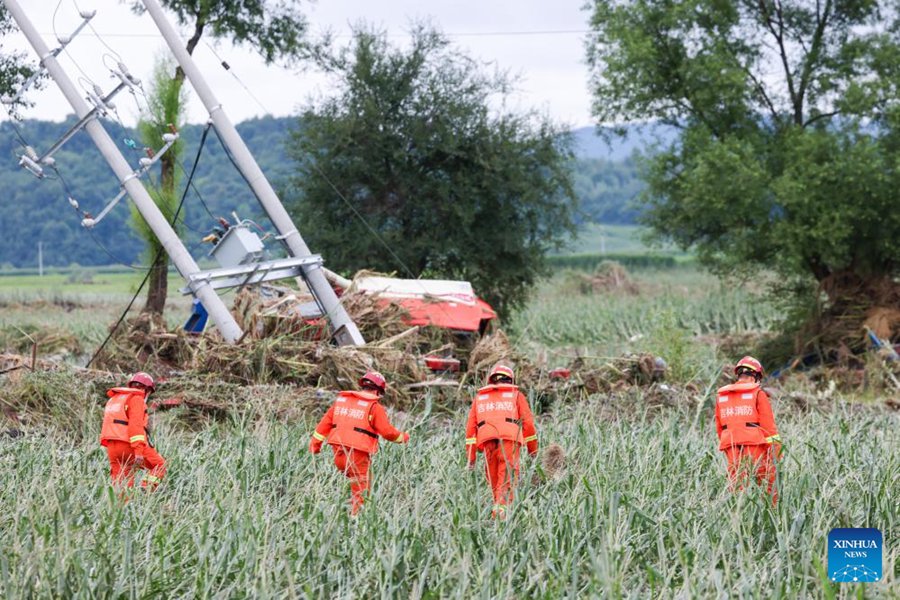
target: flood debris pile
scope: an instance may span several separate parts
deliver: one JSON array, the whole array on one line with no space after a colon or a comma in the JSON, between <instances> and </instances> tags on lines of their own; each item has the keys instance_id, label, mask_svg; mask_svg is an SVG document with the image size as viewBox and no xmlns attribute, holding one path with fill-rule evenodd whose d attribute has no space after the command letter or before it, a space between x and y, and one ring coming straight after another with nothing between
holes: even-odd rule
<instances>
[{"instance_id":1,"label":"flood debris pile","mask_svg":"<svg viewBox=\"0 0 900 600\"><path fill-rule=\"evenodd\" d=\"M80 354L83 350L82 345L74 334L62 328L29 324L27 325L15 326L9 325L0 327L0 348L6 349L12 352L22 354L40 353L41 356L54 356L61 358Z\"/></svg>"},{"instance_id":2,"label":"flood debris pile","mask_svg":"<svg viewBox=\"0 0 900 600\"><path fill-rule=\"evenodd\" d=\"M328 333L325 324L317 318L318 308L314 298L308 291L274 286L263 286L263 294L244 289L236 295L232 311L238 324L245 333L245 337L260 339L289 335L309 340L322 340ZM403 333L410 328L404 321L409 313L397 303L381 302L376 297L356 290L352 288L341 295L341 303L366 340L384 340Z\"/></svg>"},{"instance_id":3,"label":"flood debris pile","mask_svg":"<svg viewBox=\"0 0 900 600\"><path fill-rule=\"evenodd\" d=\"M542 413L561 398L578 398L631 386L647 386L665 379L665 362L649 354L622 356L599 365L575 358L562 365L533 360L515 349L502 329L482 337L458 335L431 327L410 327L403 322L402 306L385 305L367 294L354 295L351 289L345 297L351 317L365 328L370 343L359 347L336 347L319 338L325 334L301 312L305 299L290 293L266 297L242 292L235 297L234 314L247 333L237 344L227 344L215 332L199 335L169 329L145 315L138 316L116 333L95 361L94 367L123 374L141 368L164 378L193 379L208 387L218 383L244 385L287 385L306 389L335 390L353 388L361 373L374 369L382 372L390 383L386 402L399 409L407 409L426 396L444 407L467 403L475 389L482 385L490 368L500 361L514 368L521 383L535 399L535 410ZM437 357L448 361L446 371L425 361ZM188 398L199 412L206 410L197 397ZM209 414L215 414L215 407L206 407ZM376 324L378 314L388 315Z\"/></svg>"},{"instance_id":4,"label":"flood debris pile","mask_svg":"<svg viewBox=\"0 0 900 600\"><path fill-rule=\"evenodd\" d=\"M573 384L580 386L586 394L619 391L634 386L648 386L665 380L667 366L664 359L649 353L628 354L618 357L613 357L591 364L585 359L576 357L569 367L574 373Z\"/></svg>"},{"instance_id":5,"label":"flood debris pile","mask_svg":"<svg viewBox=\"0 0 900 600\"><path fill-rule=\"evenodd\" d=\"M895 355L892 344L900 344L900 283L888 277L872 280L866 280L850 272L836 272L824 279L819 286L821 301L814 318L810 319L794 336L794 354L805 358L814 356L817 363L860 368L864 367L868 350L874 345L890 347Z\"/></svg>"},{"instance_id":6,"label":"flood debris pile","mask_svg":"<svg viewBox=\"0 0 900 600\"><path fill-rule=\"evenodd\" d=\"M583 295L589 295L619 293L629 295L637 295L641 292L638 284L633 280L624 266L617 261L605 260L598 264L592 273L575 272L572 274L574 287Z\"/></svg>"},{"instance_id":7,"label":"flood debris pile","mask_svg":"<svg viewBox=\"0 0 900 600\"><path fill-rule=\"evenodd\" d=\"M485 381L489 371L496 363L503 363L514 368L520 380L533 380L537 367L523 355L514 349L507 336L502 330L498 330L492 334L484 337L479 340L469 354L466 374L466 378L474 383Z\"/></svg>"},{"instance_id":8,"label":"flood debris pile","mask_svg":"<svg viewBox=\"0 0 900 600\"><path fill-rule=\"evenodd\" d=\"M262 422L273 419L288 422L301 422L313 412L319 412L332 399L328 394L314 388L278 384L244 385L190 376L175 376L157 381L157 391L148 404L148 410L155 414L166 414L166 420L171 426L184 430L197 430L215 422ZM65 430L74 442L95 437L106 399L106 390L123 384L121 374L62 365L46 369L23 369L15 379L7 378L0 387L0 422L16 431L38 431L48 427Z\"/></svg>"},{"instance_id":9,"label":"flood debris pile","mask_svg":"<svg viewBox=\"0 0 900 600\"><path fill-rule=\"evenodd\" d=\"M541 349L526 355L502 330L489 328L481 335L425 325L410 326L407 309L399 303L353 287L352 281L341 291L341 301L369 343L359 347L336 347L327 341L328 332L318 315L315 301L305 289L268 286L237 293L232 312L245 334L236 344L228 344L213 330L199 335L168 327L162 320L143 314L128 320L117 330L93 363L94 370L78 370L78 376L104 382L94 391L103 398L102 385L122 385L123 374L145 369L170 384L162 386L172 403L160 409L180 407L190 422L231 418L250 410L288 418L321 405L338 390L356 387L358 377L367 370L380 370L390 382L385 402L401 412L426 405L444 411L467 405L494 365L502 362L512 367L536 414L596 396L613 417L622 406L632 412L696 406L708 400L708 383L673 381L665 358L647 352L601 357ZM832 386L841 391L877 390L900 404L900 361L891 357L892 348L888 345L878 354L870 352L853 360L864 360L862 367L848 363L808 370L790 369L781 384L792 390L810 390L790 403L811 405ZM0 358L0 376L12 384L34 372L65 370L60 361L44 360L48 348L79 352L75 337L52 329L1 331L3 345L15 351ZM875 338L885 333L893 336L900 310L876 310L865 323ZM604 265L596 272L617 289L628 289L627 273L616 264ZM744 334L734 334L735 349L752 341ZM731 380L730 366L723 365L719 386ZM40 346L40 357L28 352ZM417 299L430 304L432 296Z\"/></svg>"}]
</instances>

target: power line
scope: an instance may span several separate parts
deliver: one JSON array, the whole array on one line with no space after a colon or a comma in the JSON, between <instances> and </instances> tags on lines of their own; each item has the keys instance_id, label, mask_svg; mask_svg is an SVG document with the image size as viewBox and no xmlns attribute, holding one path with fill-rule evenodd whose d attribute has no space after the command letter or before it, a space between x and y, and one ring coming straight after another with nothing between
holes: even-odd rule
<instances>
[{"instance_id":1,"label":"power line","mask_svg":"<svg viewBox=\"0 0 900 600\"><path fill-rule=\"evenodd\" d=\"M108 44L107 44L89 21L88 26L95 35L104 46L117 57L117 58L121 63L122 59L120 54ZM80 13L82 12L78 4L77 0L73 0L73 3L77 11Z\"/></svg>"},{"instance_id":2,"label":"power line","mask_svg":"<svg viewBox=\"0 0 900 600\"><path fill-rule=\"evenodd\" d=\"M116 263L127 268L137 271L150 271L152 268L126 263L112 253L107 246L100 241L94 234L93 229L87 228L88 234L96 245L109 257ZM53 164L52 168L66 195L70 202L76 198L72 189L57 167ZM87 214L77 206L73 205L74 210L82 218Z\"/></svg>"},{"instance_id":3,"label":"power line","mask_svg":"<svg viewBox=\"0 0 900 600\"><path fill-rule=\"evenodd\" d=\"M107 48L112 54L103 54L103 65L110 69L106 61L108 56L121 63L123 58L114 48L103 39L90 22L87 23L103 46ZM212 220L216 219L190 177L186 188L191 187L199 199L205 210ZM153 117L151 103L141 82L137 82L136 86L144 98L147 105L146 115ZM128 90L134 100L139 114L143 111L133 87ZM152 174L148 174L148 180L158 194L160 193L161 183L157 183L153 178ZM123 130L128 130L121 118L117 109L113 108L116 120ZM195 228L188 223L185 217L181 217L180 223L195 232L200 233L205 232ZM183 173L187 174L187 170L176 154L174 160ZM164 131L164 124L157 121L151 121L159 133ZM82 12L76 0L72 0L77 12ZM135 154L139 153L135 145L128 145ZM205 141L206 131L203 136Z\"/></svg>"},{"instance_id":4,"label":"power line","mask_svg":"<svg viewBox=\"0 0 900 600\"><path fill-rule=\"evenodd\" d=\"M582 35L596 33L591 29L564 29L554 30L548 29L546 30L512 30L504 31L500 30L479 32L480 31L458 32L441 32L444 36L452 38L457 37L518 37L564 35ZM117 38L145 38L162 39L161 34L147 33L137 33L109 32L99 33L92 27L94 34L84 33L85 36ZM406 38L411 37L412 33L387 33L388 38ZM332 37L345 39L353 37L353 33L340 33ZM42 35L49 35L45 31Z\"/></svg>"},{"instance_id":5,"label":"power line","mask_svg":"<svg viewBox=\"0 0 900 600\"><path fill-rule=\"evenodd\" d=\"M392 257L412 279L418 279L411 270L377 231L353 205L324 172L315 161L310 161L311 165L316 172L334 191L338 196L351 210L367 229L389 253ZM252 185L243 173L219 135L218 131L214 129L216 136L229 160L245 182L252 190ZM250 91L237 74L233 72L225 61L221 60L223 68L230 71L234 77L245 90ZM268 114L272 114L264 104L254 97L262 109ZM217 55L214 50L216 57L221 58Z\"/></svg>"},{"instance_id":6,"label":"power line","mask_svg":"<svg viewBox=\"0 0 900 600\"><path fill-rule=\"evenodd\" d=\"M335 193L349 208L370 233L387 251L392 258L413 281L417 281L423 293L428 294L427 290L420 280L379 233L340 190L314 160L309 163L317 174L333 189ZM247 185L252 188L251 184L241 170L216 130L214 129L217 137L228 159L241 176ZM449 318L451 314L439 303L438 308ZM246 89L247 89L236 73L232 72L232 76ZM266 113L272 114L258 99L257 101ZM222 64L226 70L230 70L223 59Z\"/></svg>"},{"instance_id":7,"label":"power line","mask_svg":"<svg viewBox=\"0 0 900 600\"><path fill-rule=\"evenodd\" d=\"M99 241L91 230L88 230L90 237L96 245L116 263L134 270L144 270L145 268L127 263L121 260L112 253L103 243ZM44 176L45 178L57 180L60 184L70 203L76 199L73 190L55 164L50 165L56 177ZM16 120L8 110L7 115L10 123L21 146L27 150L30 146L24 136ZM85 213L78 208L73 203L73 208L80 217L84 217Z\"/></svg>"},{"instance_id":8,"label":"power line","mask_svg":"<svg viewBox=\"0 0 900 600\"><path fill-rule=\"evenodd\" d=\"M199 190L193 182L193 178L189 178L185 188L189 187L193 190L207 214L211 219L216 220L216 216L211 210ZM139 85L138 88L144 98L147 108L146 114L152 118L151 102L148 96L142 85ZM183 162L175 154L175 162L184 174L188 172ZM157 121L152 121L158 131L164 130L164 125ZM137 99L137 95L133 94L137 108L139 113L144 111ZM182 217L182 223L190 229L197 230L187 224L186 220ZM209 126L209 122L203 136L204 141L208 132Z\"/></svg>"},{"instance_id":9,"label":"power line","mask_svg":"<svg viewBox=\"0 0 900 600\"><path fill-rule=\"evenodd\" d=\"M155 266L165 249L160 246L154 256L151 267L147 271L141 283L117 321L104 340L85 365L85 369L89 367L104 348L122 323L147 282L154 269L159 267ZM194 177L202 152L211 125L207 125L202 137L193 166L189 175L189 183ZM189 185L186 185L178 206L172 220L172 226L176 222L184 204L189 189ZM168 268L168 264L167 266L161 268Z\"/></svg>"},{"instance_id":10,"label":"power line","mask_svg":"<svg viewBox=\"0 0 900 600\"><path fill-rule=\"evenodd\" d=\"M316 172L335 192L338 196L351 210L367 229L384 247L392 257L412 279L418 279L411 270L405 263L393 250L378 232L365 218L337 187L318 165L313 160L310 164ZM218 133L214 127L214 131L226 155L231 163L241 176L245 183L252 188L251 184L239 167L228 149L225 145Z\"/></svg>"},{"instance_id":11,"label":"power line","mask_svg":"<svg viewBox=\"0 0 900 600\"><path fill-rule=\"evenodd\" d=\"M270 113L266 107L256 96L250 89L231 69L230 65L223 59L219 55L213 47L208 42L204 41L205 44L219 61L222 67L232 75L232 76L265 113Z\"/></svg>"},{"instance_id":12,"label":"power line","mask_svg":"<svg viewBox=\"0 0 900 600\"><path fill-rule=\"evenodd\" d=\"M61 48L62 50L82 75L84 79L90 82L93 86L97 84L92 80L68 51L67 44L61 44ZM57 12L61 6L62 0L60 0L54 12L52 21L51 22L51 26L53 30L52 34L57 41L58 41L62 38L58 33L55 22ZM84 88L84 87L79 80L79 84Z\"/></svg>"}]
</instances>

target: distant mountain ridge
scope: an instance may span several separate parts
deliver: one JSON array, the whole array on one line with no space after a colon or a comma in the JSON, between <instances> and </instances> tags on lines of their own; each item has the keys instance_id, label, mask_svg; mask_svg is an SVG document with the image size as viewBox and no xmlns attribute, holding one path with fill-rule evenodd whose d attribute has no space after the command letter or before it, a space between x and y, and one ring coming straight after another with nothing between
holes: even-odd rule
<instances>
[{"instance_id":1,"label":"distant mountain ridge","mask_svg":"<svg viewBox=\"0 0 900 600\"><path fill-rule=\"evenodd\" d=\"M627 126L625 136L620 136L613 132L611 128L603 128L600 133L596 127L582 127L572 131L575 141L575 152L579 159L598 159L616 162L627 160L637 153L649 151L657 145L668 145L677 139L678 132L674 127L658 124L647 123Z\"/></svg>"},{"instance_id":2,"label":"distant mountain ridge","mask_svg":"<svg viewBox=\"0 0 900 600\"><path fill-rule=\"evenodd\" d=\"M86 266L138 262L144 245L129 225L130 211L125 201L116 207L91 233L80 227L80 217L68 206L65 187L53 174L40 181L17 165L22 146L10 121L0 123L0 204L4 212L0 224L0 266L31 267L37 264L37 244L42 241L45 265L65 266L75 263ZM631 154L650 145L648 127L635 127L627 136L604 141L591 127L573 131L579 161L575 173L576 190L582 202L579 220L612 223L632 223L636 212L629 202L642 188ZM119 190L118 181L84 132L76 134L56 156L58 170L82 208L96 215ZM242 217L257 217L260 209L246 184L230 162L213 132L203 148L194 183L213 215L228 215L235 210ZM278 189L289 177L293 168L285 148L289 131L295 127L295 117L264 117L239 123L236 127L268 177ZM203 256L209 248L198 242L213 224L202 203L191 192L187 197L184 212L186 224L181 237L196 256ZM18 126L27 143L41 153L58 140L75 121L74 116L63 122L28 120ZM194 161L204 125L186 125L181 132L185 145L182 186ZM131 163L136 164L143 151L130 148L127 140L136 139L136 134L112 122L103 123Z\"/></svg>"}]
</instances>

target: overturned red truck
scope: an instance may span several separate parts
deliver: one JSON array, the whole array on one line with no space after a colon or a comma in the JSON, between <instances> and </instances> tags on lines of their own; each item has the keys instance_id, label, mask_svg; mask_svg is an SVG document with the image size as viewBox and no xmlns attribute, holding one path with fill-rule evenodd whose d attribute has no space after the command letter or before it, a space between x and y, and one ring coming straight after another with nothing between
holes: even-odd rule
<instances>
[{"instance_id":1,"label":"overturned red truck","mask_svg":"<svg viewBox=\"0 0 900 600\"><path fill-rule=\"evenodd\" d=\"M367 276L355 278L354 283L356 290L372 295L385 304L396 304L401 306L410 314L404 320L411 326L432 326L462 332L476 332L482 335L497 315L488 303L477 297L470 283L463 281L439 280L398 279L380 276Z\"/></svg>"}]
</instances>

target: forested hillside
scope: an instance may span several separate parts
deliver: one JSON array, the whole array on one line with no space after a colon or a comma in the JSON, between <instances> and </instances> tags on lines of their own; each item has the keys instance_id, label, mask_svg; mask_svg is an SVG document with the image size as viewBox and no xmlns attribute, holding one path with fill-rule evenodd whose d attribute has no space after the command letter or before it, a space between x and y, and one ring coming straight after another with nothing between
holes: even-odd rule
<instances>
[{"instance_id":1,"label":"forested hillside","mask_svg":"<svg viewBox=\"0 0 900 600\"><path fill-rule=\"evenodd\" d=\"M118 262L133 263L139 260L143 244L129 225L130 213L125 202L116 207L91 233L80 226L80 218L67 202L65 187L52 172L42 181L17 166L21 145L13 126L5 121L0 126L0 204L4 210L0 223L0 265L23 267L36 266L39 241L43 243L45 265L103 265ZM611 162L600 157L606 145L578 143L576 147L582 156L576 166L576 190L581 203L580 222L632 223L636 212L629 202L641 188L633 159ZM96 215L119 190L116 179L84 132L74 136L56 156L58 170L83 209ZM229 161L215 135L210 132L193 182L214 215L227 215L234 209L243 217L259 216L256 202L245 183ZM277 187L292 168L284 146L295 119L266 117L240 123L238 129L267 175ZM185 211L187 226L182 236L197 258L208 250L198 242L214 223L195 192L187 196ZM23 138L40 153L50 147L75 122L72 118L64 123L26 121L18 126ZM130 147L125 140L136 139L134 133L107 121L106 127L130 162L135 165L144 152ZM203 125L188 125L181 133L185 141L184 168L190 172L201 137ZM589 140L592 134L589 128L575 132L579 140ZM612 147L608 156L618 156Z\"/></svg>"}]
</instances>

